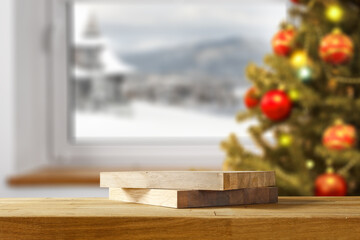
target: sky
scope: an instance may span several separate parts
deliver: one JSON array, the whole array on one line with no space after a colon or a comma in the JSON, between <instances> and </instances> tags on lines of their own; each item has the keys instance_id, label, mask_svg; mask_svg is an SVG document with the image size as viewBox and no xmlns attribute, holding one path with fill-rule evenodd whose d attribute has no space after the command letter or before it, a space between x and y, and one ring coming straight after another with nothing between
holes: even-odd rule
<instances>
[{"instance_id":1,"label":"sky","mask_svg":"<svg viewBox=\"0 0 360 240\"><path fill-rule=\"evenodd\" d=\"M84 25L90 15L95 15L100 24L103 34L107 36L113 49L121 53L126 53L150 51L166 47L171 47L214 39L220 39L230 37L239 37L251 39L259 39L270 43L272 36L277 30L280 22L286 18L286 1L278 0L255 0L251 1L239 0L225 0L216 2L207 0L139 0L135 1L124 0L120 1L87 1L75 2L73 14L75 36L79 35L83 30Z\"/></svg>"}]
</instances>

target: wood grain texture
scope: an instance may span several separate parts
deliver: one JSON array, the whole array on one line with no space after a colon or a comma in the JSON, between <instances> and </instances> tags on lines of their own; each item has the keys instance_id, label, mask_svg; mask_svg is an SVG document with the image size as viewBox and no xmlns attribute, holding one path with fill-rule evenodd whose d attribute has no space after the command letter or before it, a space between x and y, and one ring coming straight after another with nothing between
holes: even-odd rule
<instances>
[{"instance_id":1,"label":"wood grain texture","mask_svg":"<svg viewBox=\"0 0 360 240\"><path fill-rule=\"evenodd\" d=\"M307 239L357 239L360 235L360 197L330 197L326 198L306 197L279 197L279 204L265 204L245 206L189 209L175 209L128 203L122 203L101 198L53 199L0 199L0 240L37 240L70 239L81 240L156 239L209 239L213 240L224 239Z\"/></svg>"},{"instance_id":2,"label":"wood grain texture","mask_svg":"<svg viewBox=\"0 0 360 240\"><path fill-rule=\"evenodd\" d=\"M161 189L195 190L229 190L245 188L266 187L275 186L275 171L231 171L227 172L219 171L157 171L136 171L134 172L102 172L100 175L100 187L119 188L138 188Z\"/></svg>"},{"instance_id":3,"label":"wood grain texture","mask_svg":"<svg viewBox=\"0 0 360 240\"><path fill-rule=\"evenodd\" d=\"M188 208L205 207L228 206L247 204L260 204L273 203L277 202L278 196L278 191L276 187L266 187L264 188L245 188L237 190L214 191L200 190L178 190L156 189L135 189L113 188L109 188L109 199L120 201L146 204L160 206L176 208Z\"/></svg>"},{"instance_id":4,"label":"wood grain texture","mask_svg":"<svg viewBox=\"0 0 360 240\"><path fill-rule=\"evenodd\" d=\"M50 167L43 167L26 172L17 174L11 176L7 179L7 183L12 186L42 185L99 185L100 181L100 172L113 171L120 171L145 170L138 167L130 168L122 168L114 166L112 167L73 167L55 166ZM161 167L155 167L152 169L147 168L146 171L152 170L156 171L167 170L178 170L176 171L188 170L188 168L184 168L171 166L165 166ZM197 170L218 170L220 169L204 169L200 168Z\"/></svg>"}]
</instances>

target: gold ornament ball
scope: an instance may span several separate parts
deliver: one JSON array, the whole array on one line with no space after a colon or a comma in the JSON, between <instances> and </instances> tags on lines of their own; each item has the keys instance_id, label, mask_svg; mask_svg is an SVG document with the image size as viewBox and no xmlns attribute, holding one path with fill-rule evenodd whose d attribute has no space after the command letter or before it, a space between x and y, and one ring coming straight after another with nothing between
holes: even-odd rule
<instances>
[{"instance_id":1,"label":"gold ornament ball","mask_svg":"<svg viewBox=\"0 0 360 240\"><path fill-rule=\"evenodd\" d=\"M295 68L299 68L305 66L307 63L308 58L306 53L304 51L300 50L299 50L295 52L291 55L290 61L291 65Z\"/></svg>"},{"instance_id":2,"label":"gold ornament ball","mask_svg":"<svg viewBox=\"0 0 360 240\"><path fill-rule=\"evenodd\" d=\"M327 19L331 21L332 22L340 22L343 18L344 12L342 8L338 5L330 5L326 10L326 15Z\"/></svg>"},{"instance_id":3,"label":"gold ornament ball","mask_svg":"<svg viewBox=\"0 0 360 240\"><path fill-rule=\"evenodd\" d=\"M279 145L283 147L289 147L292 143L292 136L288 134L282 134L279 138Z\"/></svg>"}]
</instances>

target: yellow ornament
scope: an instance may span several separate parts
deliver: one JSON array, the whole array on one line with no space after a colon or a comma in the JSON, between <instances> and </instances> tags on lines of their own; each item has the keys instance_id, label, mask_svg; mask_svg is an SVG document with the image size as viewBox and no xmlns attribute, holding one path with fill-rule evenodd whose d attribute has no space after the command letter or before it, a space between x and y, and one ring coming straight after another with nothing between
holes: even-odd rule
<instances>
[{"instance_id":1,"label":"yellow ornament","mask_svg":"<svg viewBox=\"0 0 360 240\"><path fill-rule=\"evenodd\" d=\"M289 147L292 143L292 136L288 134L282 134L279 138L279 145L283 147Z\"/></svg>"},{"instance_id":2,"label":"yellow ornament","mask_svg":"<svg viewBox=\"0 0 360 240\"><path fill-rule=\"evenodd\" d=\"M295 68L299 68L305 66L307 63L308 59L307 55L304 51L300 50L296 51L291 55L290 61L291 65Z\"/></svg>"},{"instance_id":3,"label":"yellow ornament","mask_svg":"<svg viewBox=\"0 0 360 240\"><path fill-rule=\"evenodd\" d=\"M315 165L314 161L310 159L306 161L306 168L309 169L313 169Z\"/></svg>"},{"instance_id":4,"label":"yellow ornament","mask_svg":"<svg viewBox=\"0 0 360 240\"><path fill-rule=\"evenodd\" d=\"M330 22L336 22L334 23L340 22L343 18L344 12L342 8L338 5L330 5L326 10L325 14L328 20L332 21Z\"/></svg>"},{"instance_id":5,"label":"yellow ornament","mask_svg":"<svg viewBox=\"0 0 360 240\"><path fill-rule=\"evenodd\" d=\"M292 91L291 89L288 93L289 97L292 101L298 101L300 97L300 95L299 91L298 91L294 89Z\"/></svg>"}]
</instances>

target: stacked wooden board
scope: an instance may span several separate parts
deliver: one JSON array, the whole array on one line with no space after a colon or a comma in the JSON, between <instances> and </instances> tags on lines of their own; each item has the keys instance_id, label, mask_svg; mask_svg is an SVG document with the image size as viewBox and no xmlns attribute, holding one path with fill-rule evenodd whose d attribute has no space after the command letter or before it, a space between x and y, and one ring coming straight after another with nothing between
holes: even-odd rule
<instances>
[{"instance_id":1,"label":"stacked wooden board","mask_svg":"<svg viewBox=\"0 0 360 240\"><path fill-rule=\"evenodd\" d=\"M277 202L278 196L278 191L275 182L275 171L173 171L168 172L160 171L137 171L135 172L102 172L100 175L100 186L109 188L109 199L114 200L178 208L204 207L217 206L226 206L248 204L258 204L273 203Z\"/></svg>"}]
</instances>

